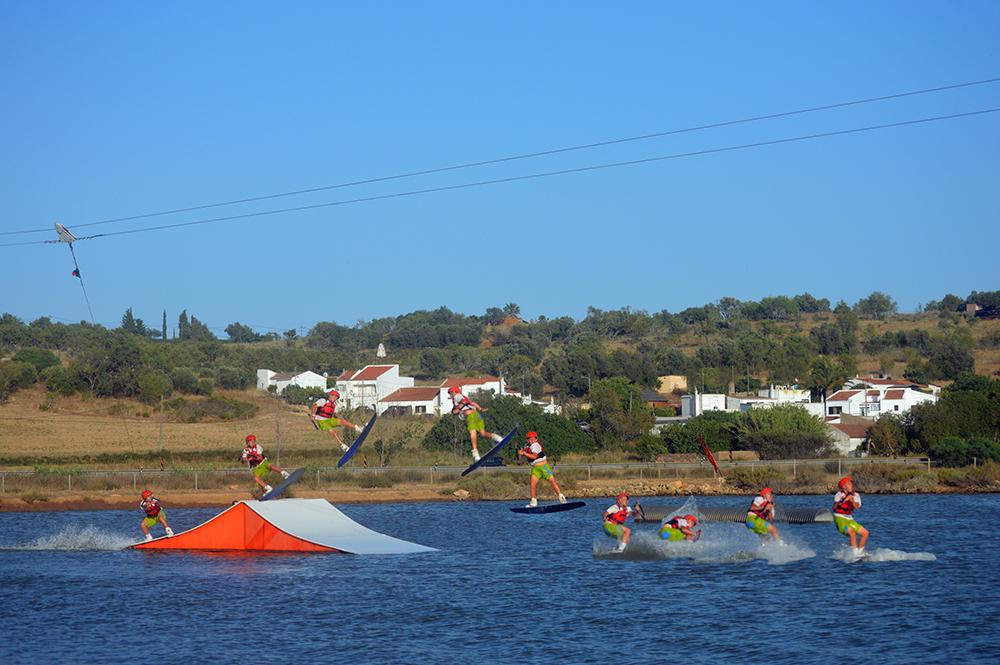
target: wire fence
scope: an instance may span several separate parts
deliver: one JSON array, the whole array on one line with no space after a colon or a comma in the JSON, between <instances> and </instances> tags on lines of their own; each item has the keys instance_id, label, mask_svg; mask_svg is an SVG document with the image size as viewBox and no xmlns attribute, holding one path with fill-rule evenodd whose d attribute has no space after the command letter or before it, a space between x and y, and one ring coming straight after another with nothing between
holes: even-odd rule
<instances>
[{"instance_id":1,"label":"wire fence","mask_svg":"<svg viewBox=\"0 0 1000 665\"><path fill-rule=\"evenodd\" d=\"M146 470L100 470L0 471L0 495L45 491L97 492L138 490L152 486L160 490L188 490L203 491L245 488L250 477L247 467L233 468ZM351 486L363 488L389 487L401 483L436 485L456 484L465 466L447 466L347 467L338 470L335 466L308 466L297 486L307 489L319 489ZM561 476L578 480L623 479L653 480L714 477L714 471L706 462L684 463L645 463L555 464ZM723 473L735 469L768 469L789 472L794 479L805 468L840 475L861 466L877 464L931 469L931 460L925 457L798 459L796 460L728 461L718 463ZM513 465L509 466L483 466L475 473L486 475L527 473L528 466Z\"/></svg>"}]
</instances>

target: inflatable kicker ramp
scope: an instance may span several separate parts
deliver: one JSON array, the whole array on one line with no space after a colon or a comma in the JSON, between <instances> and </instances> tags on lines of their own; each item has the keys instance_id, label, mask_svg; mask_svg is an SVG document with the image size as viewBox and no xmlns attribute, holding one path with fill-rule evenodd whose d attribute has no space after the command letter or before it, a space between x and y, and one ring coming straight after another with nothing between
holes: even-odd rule
<instances>
[{"instance_id":1,"label":"inflatable kicker ramp","mask_svg":"<svg viewBox=\"0 0 1000 665\"><path fill-rule=\"evenodd\" d=\"M201 525L169 537L163 537L131 546L132 549L147 550L257 551L255 552L336 552L356 554L404 554L436 551L432 548L394 538L371 530L355 522L324 499L284 499L276 501L240 501Z\"/></svg>"},{"instance_id":2,"label":"inflatable kicker ramp","mask_svg":"<svg viewBox=\"0 0 1000 665\"><path fill-rule=\"evenodd\" d=\"M834 522L831 510L801 507L785 507L778 505L775 511L774 522L794 524L825 523ZM745 522L747 514L747 507L734 508L698 507L697 511L705 521L726 522ZM642 505L644 518L635 518L639 522L658 522L673 513L680 510L683 506Z\"/></svg>"}]
</instances>

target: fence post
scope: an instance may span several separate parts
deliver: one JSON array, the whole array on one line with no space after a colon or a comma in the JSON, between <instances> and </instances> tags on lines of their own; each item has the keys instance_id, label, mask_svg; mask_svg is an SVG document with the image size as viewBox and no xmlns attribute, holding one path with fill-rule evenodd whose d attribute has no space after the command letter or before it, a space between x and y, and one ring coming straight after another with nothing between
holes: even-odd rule
<instances>
[{"instance_id":1,"label":"fence post","mask_svg":"<svg viewBox=\"0 0 1000 665\"><path fill-rule=\"evenodd\" d=\"M134 473L133 476L133 490L136 490L137 488L137 474Z\"/></svg>"},{"instance_id":2,"label":"fence post","mask_svg":"<svg viewBox=\"0 0 1000 665\"><path fill-rule=\"evenodd\" d=\"M320 471L318 468L316 471L316 482L317 488L319 487L320 483Z\"/></svg>"},{"instance_id":3,"label":"fence post","mask_svg":"<svg viewBox=\"0 0 1000 665\"><path fill-rule=\"evenodd\" d=\"M72 475L67 475L68 485L68 490L72 492Z\"/></svg>"},{"instance_id":4,"label":"fence post","mask_svg":"<svg viewBox=\"0 0 1000 665\"><path fill-rule=\"evenodd\" d=\"M840 458L838 458L838 476L842 476L841 462L842 462Z\"/></svg>"},{"instance_id":5,"label":"fence post","mask_svg":"<svg viewBox=\"0 0 1000 665\"><path fill-rule=\"evenodd\" d=\"M797 460L793 459L793 479L797 479L797 466L796 461Z\"/></svg>"},{"instance_id":6,"label":"fence post","mask_svg":"<svg viewBox=\"0 0 1000 665\"><path fill-rule=\"evenodd\" d=\"M430 484L434 484L434 467L431 467L429 471L430 473Z\"/></svg>"},{"instance_id":7,"label":"fence post","mask_svg":"<svg viewBox=\"0 0 1000 665\"><path fill-rule=\"evenodd\" d=\"M591 477L591 465L588 464L587 468L588 474L588 480L589 482L592 478Z\"/></svg>"},{"instance_id":8,"label":"fence post","mask_svg":"<svg viewBox=\"0 0 1000 665\"><path fill-rule=\"evenodd\" d=\"M197 492L198 488L198 473L196 469L194 472L194 488Z\"/></svg>"},{"instance_id":9,"label":"fence post","mask_svg":"<svg viewBox=\"0 0 1000 665\"><path fill-rule=\"evenodd\" d=\"M0 494L5 494L5 482L6 474L0 474Z\"/></svg>"},{"instance_id":10,"label":"fence post","mask_svg":"<svg viewBox=\"0 0 1000 665\"><path fill-rule=\"evenodd\" d=\"M927 469L929 473L931 470L931 461L929 455L926 459L927 463Z\"/></svg>"}]
</instances>

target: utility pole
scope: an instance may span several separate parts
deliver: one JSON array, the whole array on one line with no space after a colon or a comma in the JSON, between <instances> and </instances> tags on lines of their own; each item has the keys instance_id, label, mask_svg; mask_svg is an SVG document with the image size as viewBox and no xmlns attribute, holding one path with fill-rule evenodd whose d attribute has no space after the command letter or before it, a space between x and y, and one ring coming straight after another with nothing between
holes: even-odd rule
<instances>
[{"instance_id":1,"label":"utility pole","mask_svg":"<svg viewBox=\"0 0 1000 665\"><path fill-rule=\"evenodd\" d=\"M160 411L159 434L159 451L162 456L163 449L163 396L161 393L160 402Z\"/></svg>"},{"instance_id":2,"label":"utility pole","mask_svg":"<svg viewBox=\"0 0 1000 665\"><path fill-rule=\"evenodd\" d=\"M276 456L276 461L279 467L281 463L280 457L282 440L281 433L280 412L276 412L275 416L276 430L277 451Z\"/></svg>"}]
</instances>

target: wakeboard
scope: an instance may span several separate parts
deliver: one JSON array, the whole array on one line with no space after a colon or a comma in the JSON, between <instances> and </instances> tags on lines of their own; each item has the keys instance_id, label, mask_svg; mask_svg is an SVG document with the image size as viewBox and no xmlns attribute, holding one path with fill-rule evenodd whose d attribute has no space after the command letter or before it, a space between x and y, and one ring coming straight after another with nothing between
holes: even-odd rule
<instances>
[{"instance_id":1,"label":"wakeboard","mask_svg":"<svg viewBox=\"0 0 1000 665\"><path fill-rule=\"evenodd\" d=\"M587 504L582 501L574 501L563 504L561 503L542 505L531 507L517 507L509 509L513 512L523 514L543 514L561 512L572 510L583 507Z\"/></svg>"},{"instance_id":2,"label":"wakeboard","mask_svg":"<svg viewBox=\"0 0 1000 665\"><path fill-rule=\"evenodd\" d=\"M377 418L377 414L374 414L348 449L341 457L337 464L338 469L344 466L355 454L365 440Z\"/></svg>"},{"instance_id":3,"label":"wakeboard","mask_svg":"<svg viewBox=\"0 0 1000 665\"><path fill-rule=\"evenodd\" d=\"M304 467L292 471L288 477L270 491L261 496L260 501L263 501L275 499L279 497L293 484L301 478L305 471Z\"/></svg>"},{"instance_id":4,"label":"wakeboard","mask_svg":"<svg viewBox=\"0 0 1000 665\"><path fill-rule=\"evenodd\" d=\"M461 473L462 477L474 471L485 464L491 459L514 437L518 430L517 425L498 443L477 461L472 464Z\"/></svg>"}]
</instances>

